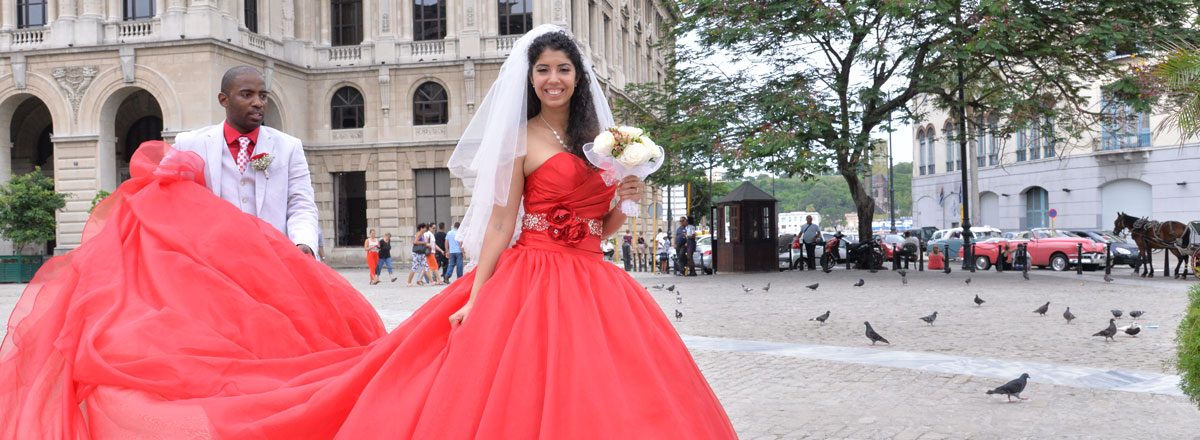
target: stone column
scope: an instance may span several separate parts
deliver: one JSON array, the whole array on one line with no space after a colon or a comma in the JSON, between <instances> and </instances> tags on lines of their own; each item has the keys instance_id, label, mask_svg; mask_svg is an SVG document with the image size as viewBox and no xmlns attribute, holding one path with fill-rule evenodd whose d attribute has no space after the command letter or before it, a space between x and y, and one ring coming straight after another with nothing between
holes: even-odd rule
<instances>
[{"instance_id":1,"label":"stone column","mask_svg":"<svg viewBox=\"0 0 1200 440\"><path fill-rule=\"evenodd\" d=\"M362 42L365 43L375 40L378 34L376 30L379 22L377 18L379 15L374 1L362 1Z\"/></svg>"},{"instance_id":2,"label":"stone column","mask_svg":"<svg viewBox=\"0 0 1200 440\"><path fill-rule=\"evenodd\" d=\"M0 185L5 185L11 180L11 163L12 159L11 155L12 143L7 139L0 139Z\"/></svg>"},{"instance_id":3,"label":"stone column","mask_svg":"<svg viewBox=\"0 0 1200 440\"><path fill-rule=\"evenodd\" d=\"M459 11L457 6L458 2L446 1L445 19L446 21L446 34L445 39L452 39L456 37L458 28L459 21L457 15Z\"/></svg>"},{"instance_id":4,"label":"stone column","mask_svg":"<svg viewBox=\"0 0 1200 440\"><path fill-rule=\"evenodd\" d=\"M122 21L124 17L122 4L121 0L107 0L107 22L118 22ZM102 0L85 0L85 9L84 16L104 17Z\"/></svg>"},{"instance_id":5,"label":"stone column","mask_svg":"<svg viewBox=\"0 0 1200 440\"><path fill-rule=\"evenodd\" d=\"M320 45L325 46L329 46L331 41L331 4L327 1L320 1L320 10L319 29L314 36L320 36L315 41Z\"/></svg>"},{"instance_id":6,"label":"stone column","mask_svg":"<svg viewBox=\"0 0 1200 440\"><path fill-rule=\"evenodd\" d=\"M0 14L1 21L0 22L0 30L10 31L16 28L16 15L15 13L17 9L16 0L2 0L0 3L0 7L2 7L4 12Z\"/></svg>"}]
</instances>

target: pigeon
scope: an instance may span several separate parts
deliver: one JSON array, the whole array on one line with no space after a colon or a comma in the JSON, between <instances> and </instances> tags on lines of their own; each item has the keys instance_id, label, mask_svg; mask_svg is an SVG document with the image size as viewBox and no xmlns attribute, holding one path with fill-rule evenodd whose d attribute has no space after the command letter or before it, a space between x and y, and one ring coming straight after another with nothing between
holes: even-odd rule
<instances>
[{"instance_id":1,"label":"pigeon","mask_svg":"<svg viewBox=\"0 0 1200 440\"><path fill-rule=\"evenodd\" d=\"M878 270L876 269L870 269L869 272L873 274L876 273L878 273Z\"/></svg>"},{"instance_id":2,"label":"pigeon","mask_svg":"<svg viewBox=\"0 0 1200 440\"><path fill-rule=\"evenodd\" d=\"M755 289L748 287L746 287L743 283L741 286L744 293L749 293L753 291Z\"/></svg>"},{"instance_id":3,"label":"pigeon","mask_svg":"<svg viewBox=\"0 0 1200 440\"><path fill-rule=\"evenodd\" d=\"M675 311L675 315L676 321L680 321L682 319L683 315L677 308Z\"/></svg>"},{"instance_id":4,"label":"pigeon","mask_svg":"<svg viewBox=\"0 0 1200 440\"><path fill-rule=\"evenodd\" d=\"M1069 325L1074 318L1075 320L1075 315L1073 315L1070 311L1068 306L1065 312L1062 315Z\"/></svg>"},{"instance_id":5,"label":"pigeon","mask_svg":"<svg viewBox=\"0 0 1200 440\"><path fill-rule=\"evenodd\" d=\"M1115 319L1110 319L1110 325L1105 329L1092 335L1093 336L1102 336L1106 338L1105 340L1107 343L1110 339L1115 342L1115 338L1112 337L1117 333L1117 328L1115 325Z\"/></svg>"},{"instance_id":6,"label":"pigeon","mask_svg":"<svg viewBox=\"0 0 1200 440\"><path fill-rule=\"evenodd\" d=\"M825 267L827 268L823 268L822 271L827 274L832 272L832 268L830 267Z\"/></svg>"},{"instance_id":7,"label":"pigeon","mask_svg":"<svg viewBox=\"0 0 1200 440\"><path fill-rule=\"evenodd\" d=\"M874 331L869 322L864 321L866 328L866 336L872 341L871 345L875 345L877 341L878 342L883 342L889 344L891 343Z\"/></svg>"},{"instance_id":8,"label":"pigeon","mask_svg":"<svg viewBox=\"0 0 1200 440\"><path fill-rule=\"evenodd\" d=\"M676 296L677 304L682 304L682 299L681 294L677 293L677 298Z\"/></svg>"},{"instance_id":9,"label":"pigeon","mask_svg":"<svg viewBox=\"0 0 1200 440\"><path fill-rule=\"evenodd\" d=\"M919 318L922 320L926 322L931 326L932 326L937 317L937 312L935 311L930 315L923 317Z\"/></svg>"},{"instance_id":10,"label":"pigeon","mask_svg":"<svg viewBox=\"0 0 1200 440\"><path fill-rule=\"evenodd\" d=\"M965 281L966 284L969 285L970 285L972 280L970 279L972 278L967 278Z\"/></svg>"},{"instance_id":11,"label":"pigeon","mask_svg":"<svg viewBox=\"0 0 1200 440\"><path fill-rule=\"evenodd\" d=\"M769 284L761 289L765 292L769 292L771 285L771 283L767 283Z\"/></svg>"},{"instance_id":12,"label":"pigeon","mask_svg":"<svg viewBox=\"0 0 1200 440\"><path fill-rule=\"evenodd\" d=\"M897 273L901 276L906 278L907 272L906 270L898 270Z\"/></svg>"},{"instance_id":13,"label":"pigeon","mask_svg":"<svg viewBox=\"0 0 1200 440\"><path fill-rule=\"evenodd\" d=\"M1047 313L1050 302L1047 302L1047 303L1033 311L1034 313L1038 313L1042 316L1043 316Z\"/></svg>"},{"instance_id":14,"label":"pigeon","mask_svg":"<svg viewBox=\"0 0 1200 440\"><path fill-rule=\"evenodd\" d=\"M1121 318L1123 313L1122 310L1116 309L1112 309L1111 312L1114 317L1118 319L1120 319Z\"/></svg>"},{"instance_id":15,"label":"pigeon","mask_svg":"<svg viewBox=\"0 0 1200 440\"><path fill-rule=\"evenodd\" d=\"M811 290L815 290L819 287L819 283L813 283L815 284L807 285L806 287Z\"/></svg>"},{"instance_id":16,"label":"pigeon","mask_svg":"<svg viewBox=\"0 0 1200 440\"><path fill-rule=\"evenodd\" d=\"M1025 280L1030 280L1030 278L1028 274L1028 272L1022 272L1022 275Z\"/></svg>"},{"instance_id":17,"label":"pigeon","mask_svg":"<svg viewBox=\"0 0 1200 440\"><path fill-rule=\"evenodd\" d=\"M675 289L675 285L672 285L668 287L665 289L669 291L674 291Z\"/></svg>"},{"instance_id":18,"label":"pigeon","mask_svg":"<svg viewBox=\"0 0 1200 440\"><path fill-rule=\"evenodd\" d=\"M974 302L978 305L976 306L981 306L982 304L986 302L986 301L982 299L976 293L974 300Z\"/></svg>"},{"instance_id":19,"label":"pigeon","mask_svg":"<svg viewBox=\"0 0 1200 440\"><path fill-rule=\"evenodd\" d=\"M653 286L651 286L655 289L660 290L664 289L665 285L666 284L658 284Z\"/></svg>"},{"instance_id":20,"label":"pigeon","mask_svg":"<svg viewBox=\"0 0 1200 440\"><path fill-rule=\"evenodd\" d=\"M1136 338L1136 335L1140 333L1141 329L1135 322L1129 326L1123 329L1124 333Z\"/></svg>"},{"instance_id":21,"label":"pigeon","mask_svg":"<svg viewBox=\"0 0 1200 440\"><path fill-rule=\"evenodd\" d=\"M818 321L823 325L830 315L830 311L827 310L824 314L821 315L814 318L810 319L810 321Z\"/></svg>"},{"instance_id":22,"label":"pigeon","mask_svg":"<svg viewBox=\"0 0 1200 440\"><path fill-rule=\"evenodd\" d=\"M1144 313L1143 311L1137 310L1133 310L1128 313L1129 316L1136 319L1136 318L1140 318Z\"/></svg>"},{"instance_id":23,"label":"pigeon","mask_svg":"<svg viewBox=\"0 0 1200 440\"><path fill-rule=\"evenodd\" d=\"M1020 377L992 390L985 392L989 395L996 394L1006 395L1011 403L1013 395L1020 400L1027 400L1029 399L1020 397L1020 395L1026 387L1027 381L1030 377L1027 373L1023 373Z\"/></svg>"},{"instance_id":24,"label":"pigeon","mask_svg":"<svg viewBox=\"0 0 1200 440\"><path fill-rule=\"evenodd\" d=\"M859 279L854 285L854 287L861 287L865 285L865 281L863 279Z\"/></svg>"},{"instance_id":25,"label":"pigeon","mask_svg":"<svg viewBox=\"0 0 1200 440\"><path fill-rule=\"evenodd\" d=\"M1103 279L1106 283L1110 283L1114 280L1113 279L1108 273L1105 273L1103 277Z\"/></svg>"}]
</instances>

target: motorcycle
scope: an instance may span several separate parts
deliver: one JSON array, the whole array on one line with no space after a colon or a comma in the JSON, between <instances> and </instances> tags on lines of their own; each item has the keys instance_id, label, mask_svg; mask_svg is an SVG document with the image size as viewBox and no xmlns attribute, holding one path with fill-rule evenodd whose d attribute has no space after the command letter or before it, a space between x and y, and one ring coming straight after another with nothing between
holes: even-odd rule
<instances>
[{"instance_id":1,"label":"motorcycle","mask_svg":"<svg viewBox=\"0 0 1200 440\"><path fill-rule=\"evenodd\" d=\"M877 239L872 239L862 243L847 243L847 260L853 262L861 269L882 269L885 258L885 252ZM839 230L832 239L826 241L821 263L823 269L830 270L835 266L840 256L840 243L846 238Z\"/></svg>"}]
</instances>

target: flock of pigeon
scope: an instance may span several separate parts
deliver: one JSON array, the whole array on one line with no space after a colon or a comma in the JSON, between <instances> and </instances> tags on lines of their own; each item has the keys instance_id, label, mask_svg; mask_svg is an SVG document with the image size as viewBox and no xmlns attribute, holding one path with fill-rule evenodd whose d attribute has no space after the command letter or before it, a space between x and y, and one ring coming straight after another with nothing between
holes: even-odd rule
<instances>
[{"instance_id":1,"label":"flock of pigeon","mask_svg":"<svg viewBox=\"0 0 1200 440\"><path fill-rule=\"evenodd\" d=\"M1120 331L1132 337L1136 338L1141 329L1135 321L1128 326L1116 327L1116 320L1121 318L1124 313L1119 309L1111 309L1113 318L1109 320L1109 326L1091 336L1104 336L1106 342L1116 342L1115 335ZM1020 377L987 392L988 395L998 394L1007 396L1009 402L1013 402L1012 398L1016 397L1020 401L1029 399L1019 396L1024 390L1030 376L1024 372ZM891 345L889 341L874 330L868 320L864 322L866 336L873 346L880 342ZM675 285L657 284L652 288L676 292L676 303L682 305L682 293L677 291ZM822 314L809 320L824 325L831 315L831 311L827 310ZM931 314L919 318L932 327L939 313L935 311ZM1044 317L1049 310L1050 301L1032 311ZM1062 315L1068 325L1076 318L1068 306ZM1145 312L1134 309L1127 314L1134 319L1140 318ZM908 282L906 270L898 270L903 285L907 286ZM980 308L986 301L975 294L973 301ZM758 289L741 285L743 293L749 294ZM820 282L804 286L810 290L817 290L820 286ZM682 320L683 314L676 308L675 313L676 322ZM852 287L863 287L866 281L860 278ZM771 287L769 282L765 287L760 289L764 292L769 292ZM1104 282L1112 282L1110 275L1105 273ZM1028 272L1023 272L1024 280L1030 280ZM965 282L968 286L973 281L968 277ZM822 271L829 274L831 270L826 269Z\"/></svg>"}]
</instances>

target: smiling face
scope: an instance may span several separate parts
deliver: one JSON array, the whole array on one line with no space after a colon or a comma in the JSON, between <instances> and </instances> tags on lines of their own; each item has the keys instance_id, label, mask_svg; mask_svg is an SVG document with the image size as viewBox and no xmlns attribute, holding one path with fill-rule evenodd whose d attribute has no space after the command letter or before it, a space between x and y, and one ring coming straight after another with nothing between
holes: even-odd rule
<instances>
[{"instance_id":1,"label":"smiling face","mask_svg":"<svg viewBox=\"0 0 1200 440\"><path fill-rule=\"evenodd\" d=\"M539 56L533 65L530 77L533 89L543 108L565 109L569 104L577 82L577 76L576 67L563 51L548 49Z\"/></svg>"},{"instance_id":2,"label":"smiling face","mask_svg":"<svg viewBox=\"0 0 1200 440\"><path fill-rule=\"evenodd\" d=\"M267 106L268 94L265 87L265 81L261 75L256 72L246 72L238 75L231 81L227 90L223 90L218 95L219 102L226 110L226 120L234 128L243 133L248 133L262 125L264 114Z\"/></svg>"}]
</instances>

